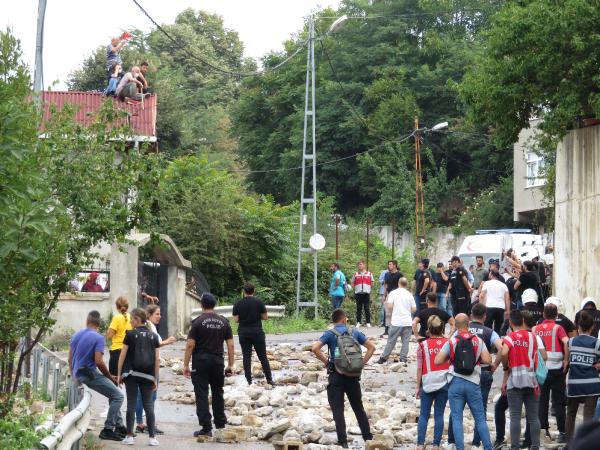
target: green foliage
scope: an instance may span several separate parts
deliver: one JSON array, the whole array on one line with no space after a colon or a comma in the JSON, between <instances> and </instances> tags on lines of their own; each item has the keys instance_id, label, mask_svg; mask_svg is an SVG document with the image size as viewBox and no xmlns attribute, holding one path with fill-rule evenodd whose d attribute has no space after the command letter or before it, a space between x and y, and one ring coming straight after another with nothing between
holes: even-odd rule
<instances>
[{"instance_id":1,"label":"green foliage","mask_svg":"<svg viewBox=\"0 0 600 450\"><path fill-rule=\"evenodd\" d=\"M34 431L35 427L40 424L34 416L25 415L18 417L5 417L0 419L0 449L7 450L27 450L38 447L39 441L43 438L44 434Z\"/></svg>"},{"instance_id":2,"label":"green foliage","mask_svg":"<svg viewBox=\"0 0 600 450\"><path fill-rule=\"evenodd\" d=\"M501 179L499 183L481 192L470 202L471 206L466 209L460 217L456 228L458 233L473 234L476 229L493 229L499 227L509 227L513 226L513 209L512 205L513 197L513 180L511 176Z\"/></svg>"},{"instance_id":3,"label":"green foliage","mask_svg":"<svg viewBox=\"0 0 600 450\"><path fill-rule=\"evenodd\" d=\"M266 334L278 334L299 333L303 332L325 330L330 321L322 315L320 318L315 318L309 319L306 314L302 314L297 317L293 316L281 318L271 318L266 321L262 321L263 329ZM233 321L230 321L234 335L237 333L238 324Z\"/></svg>"},{"instance_id":4,"label":"green foliage","mask_svg":"<svg viewBox=\"0 0 600 450\"><path fill-rule=\"evenodd\" d=\"M0 393L3 397L16 391L24 357L32 348L17 352L18 340L34 329L33 342L37 342L53 323L51 316L59 295L67 290L67 282L74 273L92 260L94 247L101 242L123 241L127 235L148 213L157 172L154 158L126 148L125 143L114 138L126 132L116 125L111 132L108 127L120 118L109 101L104 105L94 123L87 129L74 122L72 110L67 108L53 114L52 120L44 124L44 140L38 137L42 125L40 116L32 100L29 74L22 63L18 42L8 33L0 33L0 183L0 233L3 237L0 249L0 368L2 382Z\"/></svg>"},{"instance_id":5,"label":"green foliage","mask_svg":"<svg viewBox=\"0 0 600 450\"><path fill-rule=\"evenodd\" d=\"M600 79L597 68L597 62L600 52L600 35L597 31L597 25L600 20L600 5L599 1L579 0L567 0L558 2L550 0L532 0L524 2L507 1L493 19L491 29L485 34L481 47L481 55L461 86L461 94L470 107L472 118L477 122L494 125L497 139L504 144L511 144L516 141L520 129L529 127L529 118L536 117L544 119L540 128L550 136L561 137L571 128L577 117L600 113Z\"/></svg>"}]
</instances>

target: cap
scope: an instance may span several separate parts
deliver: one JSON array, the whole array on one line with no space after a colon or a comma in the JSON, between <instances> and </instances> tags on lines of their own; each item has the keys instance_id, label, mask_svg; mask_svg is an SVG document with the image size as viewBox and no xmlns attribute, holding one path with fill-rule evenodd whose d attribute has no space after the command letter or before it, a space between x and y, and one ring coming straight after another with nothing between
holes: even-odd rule
<instances>
[{"instance_id":1,"label":"cap","mask_svg":"<svg viewBox=\"0 0 600 450\"><path fill-rule=\"evenodd\" d=\"M593 307L597 307L595 299L591 297L587 297L583 299L581 303L581 309L584 309L587 304L591 303L595 306Z\"/></svg>"},{"instance_id":2,"label":"cap","mask_svg":"<svg viewBox=\"0 0 600 450\"><path fill-rule=\"evenodd\" d=\"M522 296L522 300L524 304L531 303L536 303L538 299L538 296L535 290L531 289L527 289L523 292Z\"/></svg>"},{"instance_id":3,"label":"cap","mask_svg":"<svg viewBox=\"0 0 600 450\"><path fill-rule=\"evenodd\" d=\"M215 297L212 293L206 292L201 295L201 302L207 305L208 306L214 306L218 303Z\"/></svg>"}]
</instances>

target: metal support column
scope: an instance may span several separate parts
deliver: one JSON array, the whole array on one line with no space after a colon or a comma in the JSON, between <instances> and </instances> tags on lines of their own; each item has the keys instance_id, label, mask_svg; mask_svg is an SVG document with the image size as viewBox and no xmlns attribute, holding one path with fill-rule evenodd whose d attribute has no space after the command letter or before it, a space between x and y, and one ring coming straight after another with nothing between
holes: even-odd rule
<instances>
[{"instance_id":1,"label":"metal support column","mask_svg":"<svg viewBox=\"0 0 600 450\"><path fill-rule=\"evenodd\" d=\"M317 252L308 247L303 246L304 217L307 205L312 205L312 235L317 234L317 182L316 159L316 123L315 100L315 72L314 49L315 36L313 17L308 20L309 34L307 54L304 121L302 159L302 174L300 196L299 234L296 300L296 315L298 315L301 307L315 307L315 318L318 313L318 259ZM301 300L301 285L303 256L313 253L313 301ZM308 153L308 125L309 119L311 124L311 147ZM306 183L312 184L312 195L305 197ZM307 173L307 164L312 164L312 178Z\"/></svg>"}]
</instances>

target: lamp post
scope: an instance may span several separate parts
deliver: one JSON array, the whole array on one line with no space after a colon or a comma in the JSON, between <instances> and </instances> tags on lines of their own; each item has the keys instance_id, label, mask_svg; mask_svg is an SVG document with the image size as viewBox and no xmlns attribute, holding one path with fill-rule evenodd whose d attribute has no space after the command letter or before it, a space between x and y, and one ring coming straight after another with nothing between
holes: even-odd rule
<instances>
[{"instance_id":1,"label":"lamp post","mask_svg":"<svg viewBox=\"0 0 600 450\"><path fill-rule=\"evenodd\" d=\"M303 247L303 228L305 224L303 219L307 205L312 205L312 236L317 236L317 173L316 166L317 162L316 141L315 73L315 59L314 52L315 36L314 19L312 15L308 20L308 31L306 77L302 156L302 169L300 195L299 227L296 294L296 315L299 314L300 307L314 307L316 318L318 313L318 262L317 249L310 247ZM312 301L301 301L301 295L302 263L303 255L312 254L313 260L313 296ZM338 30L347 20L347 16L344 15L333 22L327 31L326 36ZM306 196L306 184L312 184L311 194ZM308 143L308 133L309 120L311 139L309 148ZM307 163L312 162L312 167L307 168Z\"/></svg>"}]
</instances>

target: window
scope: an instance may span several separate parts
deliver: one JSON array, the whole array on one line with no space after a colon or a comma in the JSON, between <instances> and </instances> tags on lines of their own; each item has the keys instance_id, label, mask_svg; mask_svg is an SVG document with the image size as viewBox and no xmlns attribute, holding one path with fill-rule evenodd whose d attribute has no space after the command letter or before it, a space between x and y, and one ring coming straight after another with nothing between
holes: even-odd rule
<instances>
[{"instance_id":1,"label":"window","mask_svg":"<svg viewBox=\"0 0 600 450\"><path fill-rule=\"evenodd\" d=\"M546 179L541 175L544 164L544 158L538 154L531 152L527 152L527 174L526 187L533 187L542 186L546 183Z\"/></svg>"}]
</instances>

